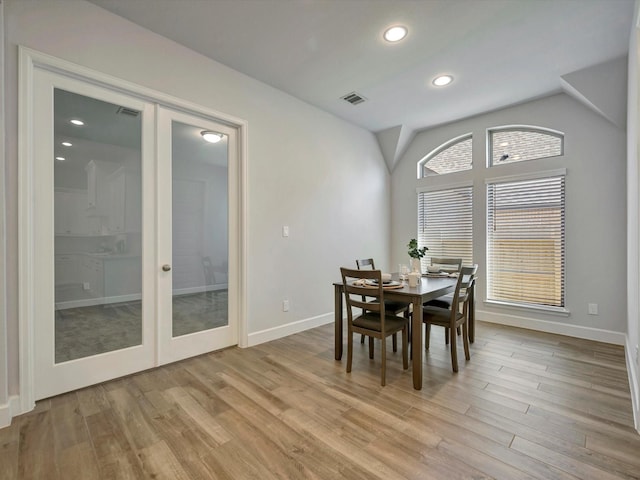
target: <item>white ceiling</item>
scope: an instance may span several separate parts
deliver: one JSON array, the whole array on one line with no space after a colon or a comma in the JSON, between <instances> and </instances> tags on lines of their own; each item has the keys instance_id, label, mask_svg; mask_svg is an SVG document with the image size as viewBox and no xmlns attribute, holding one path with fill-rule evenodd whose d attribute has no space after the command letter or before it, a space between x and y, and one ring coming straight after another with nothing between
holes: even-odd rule
<instances>
[{"instance_id":1,"label":"white ceiling","mask_svg":"<svg viewBox=\"0 0 640 480\"><path fill-rule=\"evenodd\" d=\"M374 132L400 126L405 130L414 131L561 91L561 76L627 54L633 15L634 0L89 0L95 4L237 70ZM409 36L397 45L388 44L381 38L385 27L401 23L409 28ZM456 79L449 87L438 88L431 85L431 79L439 73L451 73ZM353 90L368 99L356 107L339 98Z\"/></svg>"}]
</instances>

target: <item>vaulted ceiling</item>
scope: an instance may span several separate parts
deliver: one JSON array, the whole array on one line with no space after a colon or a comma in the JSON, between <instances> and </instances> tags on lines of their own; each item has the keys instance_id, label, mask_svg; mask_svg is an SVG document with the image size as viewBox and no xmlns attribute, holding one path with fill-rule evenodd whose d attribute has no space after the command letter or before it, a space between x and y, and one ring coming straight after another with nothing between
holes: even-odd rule
<instances>
[{"instance_id":1,"label":"vaulted ceiling","mask_svg":"<svg viewBox=\"0 0 640 480\"><path fill-rule=\"evenodd\" d=\"M572 74L626 55L632 23L634 0L105 0L89 0L95 4L217 61L376 133L386 159L391 169L415 131L562 91L580 95L567 79ZM407 26L409 33L405 39L395 44L387 43L382 36L385 28L397 24ZM455 81L446 87L436 87L431 82L435 76L444 73L452 75ZM354 106L340 98L354 91L367 100Z\"/></svg>"}]
</instances>

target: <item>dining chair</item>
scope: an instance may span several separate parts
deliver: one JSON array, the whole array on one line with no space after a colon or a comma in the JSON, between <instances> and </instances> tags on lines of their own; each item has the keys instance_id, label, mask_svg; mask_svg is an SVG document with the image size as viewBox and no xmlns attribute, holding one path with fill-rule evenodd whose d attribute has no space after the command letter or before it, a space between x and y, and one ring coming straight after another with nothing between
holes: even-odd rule
<instances>
[{"instance_id":1,"label":"dining chair","mask_svg":"<svg viewBox=\"0 0 640 480\"><path fill-rule=\"evenodd\" d=\"M402 347L403 369L408 369L408 319L387 312L384 300L384 289L380 270L358 270L341 267L341 273L347 311L347 373L351 372L352 368L353 348L353 333L358 333L381 340L381 385L384 386L386 382L386 338L401 331L402 336ZM361 309L361 314L356 316L355 309Z\"/></svg>"},{"instance_id":2,"label":"dining chair","mask_svg":"<svg viewBox=\"0 0 640 480\"><path fill-rule=\"evenodd\" d=\"M462 267L463 260L462 258L440 257L431 257L430 261L430 265L440 267L442 271L452 273L459 272ZM450 308L453 300L453 294L450 293L424 303L424 305L436 306L443 308ZM448 327L445 331L445 343L449 344L449 330ZM456 333L461 334L460 329Z\"/></svg>"},{"instance_id":3,"label":"dining chair","mask_svg":"<svg viewBox=\"0 0 640 480\"><path fill-rule=\"evenodd\" d=\"M395 315L402 314L406 318L410 318L410 308L411 304L407 302L391 301L385 301L385 310L394 314ZM356 259L356 265L358 270L368 269L375 270L375 263L373 258L367 258L363 259ZM371 359L374 355L374 345L373 338L369 337L369 353ZM393 351L397 352L397 335L392 336ZM364 343L365 335L361 335L361 343Z\"/></svg>"},{"instance_id":4,"label":"dining chair","mask_svg":"<svg viewBox=\"0 0 640 480\"><path fill-rule=\"evenodd\" d=\"M466 360L470 360L468 327L469 309L471 293L476 279L476 274L478 266L475 264L471 266L465 266L461 268L453 295L453 299L450 308L446 308L428 305L423 307L423 321L425 325L425 348L429 350L430 338L430 330L432 325L439 325L453 331L459 327L462 327L462 334L465 356ZM457 351L457 337L452 334L450 345L452 367L454 372L458 372Z\"/></svg>"}]
</instances>

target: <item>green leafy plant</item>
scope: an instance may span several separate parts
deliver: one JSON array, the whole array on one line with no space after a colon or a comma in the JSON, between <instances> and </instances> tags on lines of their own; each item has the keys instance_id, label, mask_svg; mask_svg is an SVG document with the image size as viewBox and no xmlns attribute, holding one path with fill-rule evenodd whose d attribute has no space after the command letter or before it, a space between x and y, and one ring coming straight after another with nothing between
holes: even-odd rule
<instances>
[{"instance_id":1,"label":"green leafy plant","mask_svg":"<svg viewBox=\"0 0 640 480\"><path fill-rule=\"evenodd\" d=\"M418 248L418 243L416 239L411 239L408 245L408 253L411 258L420 259L426 255L427 247Z\"/></svg>"}]
</instances>

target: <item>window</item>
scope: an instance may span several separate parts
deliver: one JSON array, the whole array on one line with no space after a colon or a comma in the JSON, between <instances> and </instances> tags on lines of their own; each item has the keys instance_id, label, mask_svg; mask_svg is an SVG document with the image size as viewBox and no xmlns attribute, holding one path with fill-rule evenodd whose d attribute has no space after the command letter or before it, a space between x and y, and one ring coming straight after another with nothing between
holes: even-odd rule
<instances>
[{"instance_id":1,"label":"window","mask_svg":"<svg viewBox=\"0 0 640 480\"><path fill-rule=\"evenodd\" d=\"M489 137L488 144L490 149L489 156L489 166L491 166L563 155L564 145L564 135L557 131L535 127L513 126L515 127L502 127L489 130Z\"/></svg>"},{"instance_id":2,"label":"window","mask_svg":"<svg viewBox=\"0 0 640 480\"><path fill-rule=\"evenodd\" d=\"M472 134L467 134L448 141L431 152L418 163L418 178L423 178L428 176L439 175L468 170L472 169Z\"/></svg>"},{"instance_id":3,"label":"window","mask_svg":"<svg viewBox=\"0 0 640 480\"><path fill-rule=\"evenodd\" d=\"M565 302L565 172L561 171L544 177L517 181L492 182L487 184L487 300L564 310Z\"/></svg>"},{"instance_id":4,"label":"window","mask_svg":"<svg viewBox=\"0 0 640 480\"><path fill-rule=\"evenodd\" d=\"M428 247L427 255L422 259L423 271L426 271L426 266L430 264L430 257L449 257L462 258L465 265L472 264L473 255L472 212L472 186L467 186L451 189L420 192L418 196L418 245Z\"/></svg>"}]
</instances>

